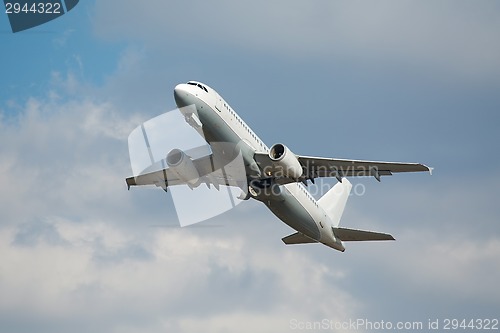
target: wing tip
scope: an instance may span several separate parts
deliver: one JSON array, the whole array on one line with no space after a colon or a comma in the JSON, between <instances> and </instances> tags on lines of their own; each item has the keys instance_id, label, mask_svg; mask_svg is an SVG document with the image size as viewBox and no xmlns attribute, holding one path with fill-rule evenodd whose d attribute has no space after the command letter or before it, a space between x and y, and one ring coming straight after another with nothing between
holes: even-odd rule
<instances>
[{"instance_id":1,"label":"wing tip","mask_svg":"<svg viewBox=\"0 0 500 333\"><path fill-rule=\"evenodd\" d=\"M420 170L422 171L426 171L429 172L430 175L432 175L434 168L435 167L431 167L425 164L420 163L416 164L424 170Z\"/></svg>"},{"instance_id":2,"label":"wing tip","mask_svg":"<svg viewBox=\"0 0 500 333\"><path fill-rule=\"evenodd\" d=\"M135 177L129 177L127 178L126 179L126 183L129 189L130 189L131 185L132 186L138 185L136 183L136 181Z\"/></svg>"}]
</instances>

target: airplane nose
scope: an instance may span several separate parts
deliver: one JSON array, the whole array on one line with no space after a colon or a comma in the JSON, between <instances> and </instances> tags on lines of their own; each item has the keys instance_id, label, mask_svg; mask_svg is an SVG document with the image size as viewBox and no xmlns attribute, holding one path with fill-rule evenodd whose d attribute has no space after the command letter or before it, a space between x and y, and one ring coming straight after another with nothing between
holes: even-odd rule
<instances>
[{"instance_id":1,"label":"airplane nose","mask_svg":"<svg viewBox=\"0 0 500 333\"><path fill-rule=\"evenodd\" d=\"M187 97L189 97L189 94L185 88L185 85L183 84L178 84L174 89L174 98L178 107L183 107L187 105Z\"/></svg>"},{"instance_id":2,"label":"airplane nose","mask_svg":"<svg viewBox=\"0 0 500 333\"><path fill-rule=\"evenodd\" d=\"M181 84L177 84L179 85L175 86L174 91L174 97L176 101L180 97L182 93L182 89Z\"/></svg>"}]
</instances>

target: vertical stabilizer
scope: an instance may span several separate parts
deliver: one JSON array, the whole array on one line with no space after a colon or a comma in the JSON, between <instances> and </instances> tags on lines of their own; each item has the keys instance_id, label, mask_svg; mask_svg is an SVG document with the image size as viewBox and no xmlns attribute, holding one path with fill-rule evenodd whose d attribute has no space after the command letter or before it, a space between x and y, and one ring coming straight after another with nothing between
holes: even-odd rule
<instances>
[{"instance_id":1,"label":"vertical stabilizer","mask_svg":"<svg viewBox=\"0 0 500 333\"><path fill-rule=\"evenodd\" d=\"M351 190L352 185L346 178L342 178L342 182L338 183L326 193L318 200L319 205L324 209L331 219L334 227L338 226Z\"/></svg>"}]
</instances>

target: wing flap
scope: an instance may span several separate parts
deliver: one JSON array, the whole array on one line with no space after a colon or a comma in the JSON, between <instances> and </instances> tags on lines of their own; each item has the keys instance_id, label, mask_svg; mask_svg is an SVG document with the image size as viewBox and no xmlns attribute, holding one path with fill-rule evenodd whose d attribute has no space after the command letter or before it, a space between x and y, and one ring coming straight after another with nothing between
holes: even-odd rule
<instances>
[{"instance_id":1,"label":"wing flap","mask_svg":"<svg viewBox=\"0 0 500 333\"><path fill-rule=\"evenodd\" d=\"M317 243L317 241L311 238L306 236L301 233L297 232L295 233L290 235L283 238L282 239L283 242L288 245L299 244L313 243Z\"/></svg>"},{"instance_id":2,"label":"wing flap","mask_svg":"<svg viewBox=\"0 0 500 333\"><path fill-rule=\"evenodd\" d=\"M354 229L342 228L333 228L334 233L336 237L343 241L378 241L395 240L392 235L383 233L368 231Z\"/></svg>"}]
</instances>

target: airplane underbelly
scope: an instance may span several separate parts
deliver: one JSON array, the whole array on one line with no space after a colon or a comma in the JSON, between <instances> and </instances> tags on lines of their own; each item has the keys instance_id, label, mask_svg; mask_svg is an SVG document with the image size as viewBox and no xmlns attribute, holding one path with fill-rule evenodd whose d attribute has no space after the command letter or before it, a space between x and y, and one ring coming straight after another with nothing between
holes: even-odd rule
<instances>
[{"instance_id":1,"label":"airplane underbelly","mask_svg":"<svg viewBox=\"0 0 500 333\"><path fill-rule=\"evenodd\" d=\"M295 197L291 195L288 191L283 191L282 195L285 199L281 201L275 200L265 202L266 206L281 220L292 228L317 240L320 238L320 232L316 223L311 216Z\"/></svg>"}]
</instances>

